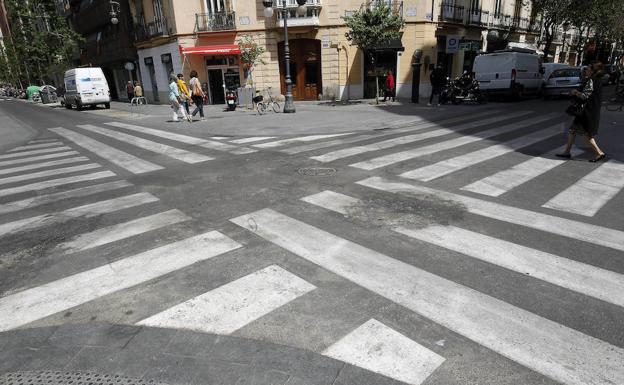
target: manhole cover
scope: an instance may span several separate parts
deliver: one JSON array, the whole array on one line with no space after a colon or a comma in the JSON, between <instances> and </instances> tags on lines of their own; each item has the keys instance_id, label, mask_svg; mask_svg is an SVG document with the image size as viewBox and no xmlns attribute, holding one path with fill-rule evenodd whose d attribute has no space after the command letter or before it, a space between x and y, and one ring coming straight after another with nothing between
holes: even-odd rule
<instances>
[{"instance_id":1,"label":"manhole cover","mask_svg":"<svg viewBox=\"0 0 624 385\"><path fill-rule=\"evenodd\" d=\"M324 168L312 167L310 168L301 168L296 171L301 175L308 176L331 176L335 174L337 170L333 168Z\"/></svg>"},{"instance_id":2,"label":"manhole cover","mask_svg":"<svg viewBox=\"0 0 624 385\"><path fill-rule=\"evenodd\" d=\"M88 372L73 372L51 371L24 371L22 372L13 372L0 375L0 385L166 385L162 383L149 380L144 380L117 375L103 374Z\"/></svg>"}]
</instances>

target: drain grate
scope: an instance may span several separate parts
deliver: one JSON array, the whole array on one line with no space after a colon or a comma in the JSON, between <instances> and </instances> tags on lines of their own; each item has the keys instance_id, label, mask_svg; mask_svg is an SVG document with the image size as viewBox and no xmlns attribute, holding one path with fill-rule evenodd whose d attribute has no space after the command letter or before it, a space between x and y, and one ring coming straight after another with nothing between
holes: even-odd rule
<instances>
[{"instance_id":1,"label":"drain grate","mask_svg":"<svg viewBox=\"0 0 624 385\"><path fill-rule=\"evenodd\" d=\"M51 371L21 371L0 375L0 385L165 385L165 384L149 380L144 380L117 375L103 374L88 372L73 372Z\"/></svg>"},{"instance_id":2,"label":"drain grate","mask_svg":"<svg viewBox=\"0 0 624 385\"><path fill-rule=\"evenodd\" d=\"M306 176L330 176L334 175L337 171L336 169L332 168L324 168L313 167L309 168L301 168L296 171L301 175Z\"/></svg>"}]
</instances>

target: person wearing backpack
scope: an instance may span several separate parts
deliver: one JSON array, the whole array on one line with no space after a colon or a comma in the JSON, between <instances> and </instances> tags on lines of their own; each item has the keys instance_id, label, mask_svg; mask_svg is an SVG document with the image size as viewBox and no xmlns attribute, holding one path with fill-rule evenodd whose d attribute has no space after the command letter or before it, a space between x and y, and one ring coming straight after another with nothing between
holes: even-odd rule
<instances>
[{"instance_id":1,"label":"person wearing backpack","mask_svg":"<svg viewBox=\"0 0 624 385\"><path fill-rule=\"evenodd\" d=\"M191 88L191 96L192 100L196 107L192 114L193 117L199 112L201 119L201 121L205 121L205 119L203 107L203 103L205 95L202 89L201 84L197 76L198 76L197 72L193 69L190 74L191 78L189 84Z\"/></svg>"}]
</instances>

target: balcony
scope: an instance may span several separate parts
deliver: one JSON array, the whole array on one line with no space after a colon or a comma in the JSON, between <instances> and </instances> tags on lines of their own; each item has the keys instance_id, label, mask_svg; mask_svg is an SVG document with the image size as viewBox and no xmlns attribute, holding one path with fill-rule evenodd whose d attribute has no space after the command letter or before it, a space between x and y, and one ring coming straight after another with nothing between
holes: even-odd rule
<instances>
[{"instance_id":1,"label":"balcony","mask_svg":"<svg viewBox=\"0 0 624 385\"><path fill-rule=\"evenodd\" d=\"M530 26L530 20L527 18L515 18L513 22L513 24L517 30L522 31L528 31Z\"/></svg>"},{"instance_id":2,"label":"balcony","mask_svg":"<svg viewBox=\"0 0 624 385\"><path fill-rule=\"evenodd\" d=\"M475 9L470 11L468 19L468 25L477 26L484 26L484 27L488 26L490 17L490 13L487 11L483 11L480 9Z\"/></svg>"},{"instance_id":3,"label":"balcony","mask_svg":"<svg viewBox=\"0 0 624 385\"><path fill-rule=\"evenodd\" d=\"M455 23L464 23L464 13L465 8L462 6L458 6L452 3L441 3L441 10L439 18L440 22Z\"/></svg>"},{"instance_id":4,"label":"balcony","mask_svg":"<svg viewBox=\"0 0 624 385\"><path fill-rule=\"evenodd\" d=\"M284 24L284 12L288 12L288 25L293 27L302 26L319 26L320 24L319 16L322 6L322 0L306 0L306 6L307 10L305 15L301 16L297 14L298 5L296 0L287 0L286 11L280 6L275 5L278 21L278 25L283 28Z\"/></svg>"},{"instance_id":5,"label":"balcony","mask_svg":"<svg viewBox=\"0 0 624 385\"><path fill-rule=\"evenodd\" d=\"M153 22L147 23L136 24L134 28L135 32L135 40L138 42L142 42L150 40L157 37L168 36L169 34L165 17L157 19L156 18Z\"/></svg>"},{"instance_id":6,"label":"balcony","mask_svg":"<svg viewBox=\"0 0 624 385\"><path fill-rule=\"evenodd\" d=\"M197 32L212 32L234 30L236 29L236 23L235 12L216 12L218 13L204 14L196 14L196 26L195 28Z\"/></svg>"},{"instance_id":7,"label":"balcony","mask_svg":"<svg viewBox=\"0 0 624 385\"><path fill-rule=\"evenodd\" d=\"M511 15L501 14L493 14L491 18L490 26L493 28L506 29L512 26L513 22L514 21L512 16Z\"/></svg>"}]
</instances>

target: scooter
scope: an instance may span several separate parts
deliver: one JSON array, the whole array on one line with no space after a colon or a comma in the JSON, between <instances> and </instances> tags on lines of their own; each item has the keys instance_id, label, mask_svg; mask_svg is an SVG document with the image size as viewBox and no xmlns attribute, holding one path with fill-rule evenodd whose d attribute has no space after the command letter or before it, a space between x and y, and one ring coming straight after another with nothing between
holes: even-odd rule
<instances>
[{"instance_id":1,"label":"scooter","mask_svg":"<svg viewBox=\"0 0 624 385\"><path fill-rule=\"evenodd\" d=\"M468 72L464 72L462 75L454 80L447 78L447 86L441 91L441 102L444 104L450 103L455 104L459 104L463 102L475 102L481 104L485 104L487 101L486 97L480 89L478 81L472 77L468 76Z\"/></svg>"},{"instance_id":2,"label":"scooter","mask_svg":"<svg viewBox=\"0 0 624 385\"><path fill-rule=\"evenodd\" d=\"M229 89L226 93L225 97L228 110L231 111L235 111L237 107L238 99L237 93L234 89Z\"/></svg>"}]
</instances>

